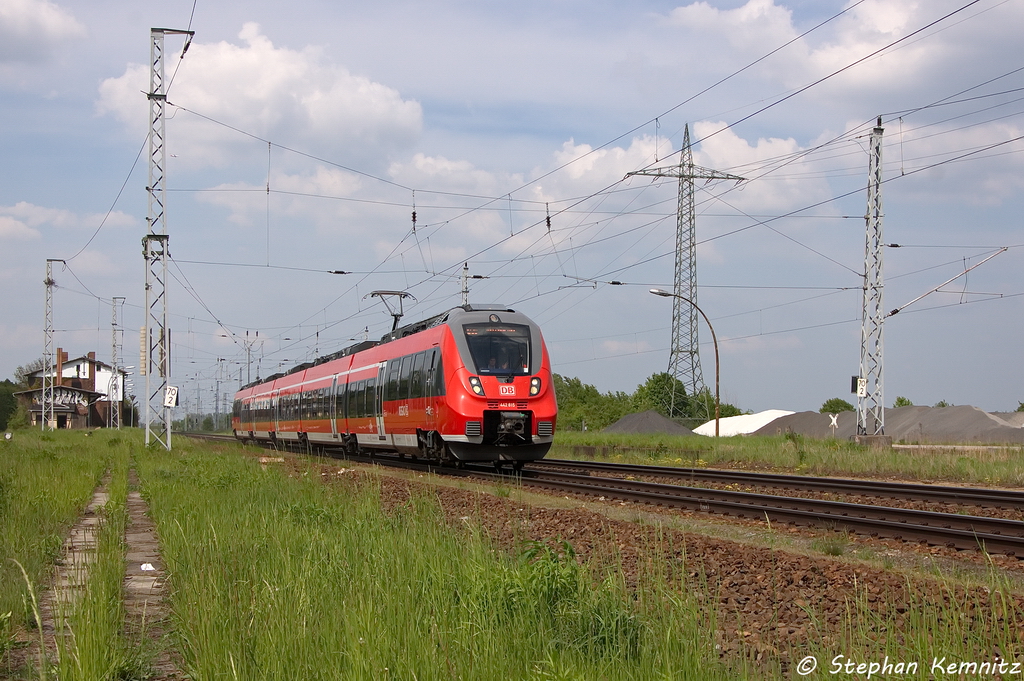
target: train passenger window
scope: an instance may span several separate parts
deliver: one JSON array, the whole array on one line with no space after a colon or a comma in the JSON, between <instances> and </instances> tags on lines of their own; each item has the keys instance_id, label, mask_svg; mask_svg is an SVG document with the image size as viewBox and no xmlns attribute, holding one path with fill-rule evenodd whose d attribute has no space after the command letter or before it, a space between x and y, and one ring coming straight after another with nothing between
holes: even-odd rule
<instances>
[{"instance_id":1,"label":"train passenger window","mask_svg":"<svg viewBox=\"0 0 1024 681\"><path fill-rule=\"evenodd\" d=\"M368 417L374 417L378 414L377 380L376 376L366 380L365 399L365 410L364 415Z\"/></svg>"},{"instance_id":2,"label":"train passenger window","mask_svg":"<svg viewBox=\"0 0 1024 681\"><path fill-rule=\"evenodd\" d=\"M405 400L409 399L409 391L413 360L413 356L406 356L401 359L401 366L398 399Z\"/></svg>"},{"instance_id":3,"label":"train passenger window","mask_svg":"<svg viewBox=\"0 0 1024 681\"><path fill-rule=\"evenodd\" d=\"M337 395L337 418L348 418L350 393L349 391L350 384L347 382L343 383L339 383Z\"/></svg>"},{"instance_id":4,"label":"train passenger window","mask_svg":"<svg viewBox=\"0 0 1024 681\"><path fill-rule=\"evenodd\" d=\"M365 381L356 381L350 401L350 417L361 417L365 416Z\"/></svg>"},{"instance_id":5,"label":"train passenger window","mask_svg":"<svg viewBox=\"0 0 1024 681\"><path fill-rule=\"evenodd\" d=\"M399 359L388 361L387 374L384 386L384 400L387 401L398 399L399 391L398 385L399 381L399 374L401 363Z\"/></svg>"},{"instance_id":6,"label":"train passenger window","mask_svg":"<svg viewBox=\"0 0 1024 681\"><path fill-rule=\"evenodd\" d=\"M420 352L413 356L413 363L412 372L410 378L410 391L409 395L410 399L421 398L424 396L424 362L427 352Z\"/></svg>"}]
</instances>

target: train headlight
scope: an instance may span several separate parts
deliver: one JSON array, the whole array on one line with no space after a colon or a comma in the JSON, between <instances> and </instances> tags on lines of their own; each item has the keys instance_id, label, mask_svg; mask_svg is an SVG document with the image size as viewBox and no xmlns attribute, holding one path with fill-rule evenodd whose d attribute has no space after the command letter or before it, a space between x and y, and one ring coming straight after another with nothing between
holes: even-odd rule
<instances>
[{"instance_id":1,"label":"train headlight","mask_svg":"<svg viewBox=\"0 0 1024 681\"><path fill-rule=\"evenodd\" d=\"M480 380L478 376L470 376L469 379L469 383L473 392L480 396L484 396L485 393Z\"/></svg>"},{"instance_id":2,"label":"train headlight","mask_svg":"<svg viewBox=\"0 0 1024 681\"><path fill-rule=\"evenodd\" d=\"M534 397L540 393L542 383L540 377L532 377L530 383L530 387L529 394Z\"/></svg>"}]
</instances>

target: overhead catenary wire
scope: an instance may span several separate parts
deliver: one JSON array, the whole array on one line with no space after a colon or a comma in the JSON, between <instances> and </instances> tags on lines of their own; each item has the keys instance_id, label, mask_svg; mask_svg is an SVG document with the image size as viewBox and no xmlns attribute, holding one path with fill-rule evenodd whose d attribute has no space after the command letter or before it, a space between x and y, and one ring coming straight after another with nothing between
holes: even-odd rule
<instances>
[{"instance_id":1,"label":"overhead catenary wire","mask_svg":"<svg viewBox=\"0 0 1024 681\"><path fill-rule=\"evenodd\" d=\"M578 242L573 246L570 246L570 252L575 252L580 248L584 246L585 245L581 245L580 242L576 241ZM529 257L531 260L531 262L535 262L534 261L535 256L531 254L530 253ZM552 249L552 250L557 256L558 251L557 249ZM441 271L443 272L438 273L434 273L435 275L442 274L443 274L444 270ZM511 193L507 196L510 198L511 198ZM613 237L606 237L609 238L615 238ZM517 198L516 200L518 201L519 199ZM415 234L415 229L414 232Z\"/></svg>"}]
</instances>

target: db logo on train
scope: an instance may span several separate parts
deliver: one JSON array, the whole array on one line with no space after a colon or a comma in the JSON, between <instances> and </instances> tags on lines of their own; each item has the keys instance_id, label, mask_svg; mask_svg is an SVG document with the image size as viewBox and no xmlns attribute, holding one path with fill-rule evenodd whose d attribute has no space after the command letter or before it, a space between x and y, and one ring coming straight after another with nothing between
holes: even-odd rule
<instances>
[{"instance_id":1,"label":"db logo on train","mask_svg":"<svg viewBox=\"0 0 1024 681\"><path fill-rule=\"evenodd\" d=\"M499 394L503 396L515 396L515 385L500 385L499 388Z\"/></svg>"}]
</instances>

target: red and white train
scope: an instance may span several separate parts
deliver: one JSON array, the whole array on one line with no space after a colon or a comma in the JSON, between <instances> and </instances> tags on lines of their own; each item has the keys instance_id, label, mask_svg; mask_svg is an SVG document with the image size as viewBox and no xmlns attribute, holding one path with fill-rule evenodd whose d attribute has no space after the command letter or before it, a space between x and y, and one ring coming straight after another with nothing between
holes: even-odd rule
<instances>
[{"instance_id":1,"label":"red and white train","mask_svg":"<svg viewBox=\"0 0 1024 681\"><path fill-rule=\"evenodd\" d=\"M236 438L276 445L298 444L307 447L344 447L348 452L387 451L457 464L468 461L521 464L544 457L553 442L557 411L549 357L539 327L524 315L504 307L467 305L418 323L397 329L378 342L366 341L329 356L243 387L234 397L232 424Z\"/></svg>"}]
</instances>

